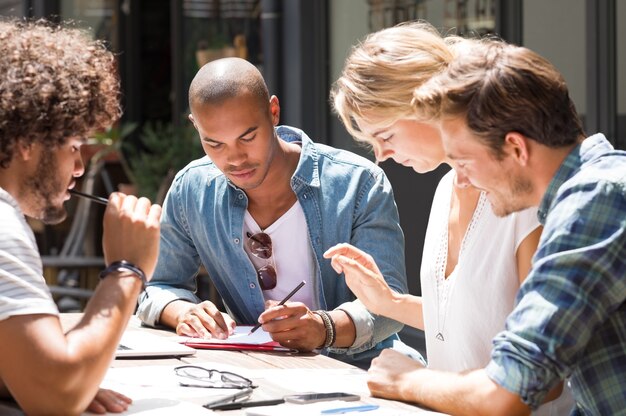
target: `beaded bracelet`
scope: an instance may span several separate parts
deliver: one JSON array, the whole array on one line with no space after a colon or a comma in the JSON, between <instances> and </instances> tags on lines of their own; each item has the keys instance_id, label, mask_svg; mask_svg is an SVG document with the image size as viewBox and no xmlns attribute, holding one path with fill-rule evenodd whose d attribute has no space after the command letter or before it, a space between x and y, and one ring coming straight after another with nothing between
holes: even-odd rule
<instances>
[{"instance_id":1,"label":"beaded bracelet","mask_svg":"<svg viewBox=\"0 0 626 416\"><path fill-rule=\"evenodd\" d=\"M125 260L122 260L111 263L110 265L100 272L99 277L100 279L104 279L109 275L114 272L129 272L135 275L142 283L142 288L144 288L147 280L144 271L140 268L132 263Z\"/></svg>"},{"instance_id":2,"label":"beaded bracelet","mask_svg":"<svg viewBox=\"0 0 626 416\"><path fill-rule=\"evenodd\" d=\"M336 337L335 325L333 320L329 313L325 311L321 310L314 311L312 312L321 317L325 327L326 333L326 338L324 343L320 348L327 348L333 345L335 341Z\"/></svg>"}]
</instances>

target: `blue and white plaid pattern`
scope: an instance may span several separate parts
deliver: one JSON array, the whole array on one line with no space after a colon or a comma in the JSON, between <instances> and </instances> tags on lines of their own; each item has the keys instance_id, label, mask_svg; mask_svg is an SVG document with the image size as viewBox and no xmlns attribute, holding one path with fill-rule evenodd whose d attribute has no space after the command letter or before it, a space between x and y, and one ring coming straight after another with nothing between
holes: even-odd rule
<instances>
[{"instance_id":1,"label":"blue and white plaid pattern","mask_svg":"<svg viewBox=\"0 0 626 416\"><path fill-rule=\"evenodd\" d=\"M626 152L616 151L602 135L598 134L586 139L570 153L552 180L539 208L539 217L544 229L530 274L520 289L516 307L507 320L506 329L495 337L492 359L487 368L487 375L501 386L520 395L523 401L535 409L540 404L550 388L568 377L578 407L572 414L626 415Z\"/></svg>"}]
</instances>

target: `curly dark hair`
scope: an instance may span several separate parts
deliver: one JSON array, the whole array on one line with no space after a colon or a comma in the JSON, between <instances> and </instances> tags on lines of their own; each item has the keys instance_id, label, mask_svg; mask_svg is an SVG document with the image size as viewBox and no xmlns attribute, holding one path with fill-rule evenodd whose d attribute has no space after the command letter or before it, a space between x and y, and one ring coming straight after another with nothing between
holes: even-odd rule
<instances>
[{"instance_id":1,"label":"curly dark hair","mask_svg":"<svg viewBox=\"0 0 626 416\"><path fill-rule=\"evenodd\" d=\"M36 142L52 147L61 146L69 137L83 137L97 130L109 126L119 118L121 111L119 102L120 90L115 58L101 41L94 41L86 31L61 25L54 25L42 20L35 22L9 20L0 22L0 136L0 168L7 168L11 162L16 143L32 144Z\"/></svg>"}]
</instances>

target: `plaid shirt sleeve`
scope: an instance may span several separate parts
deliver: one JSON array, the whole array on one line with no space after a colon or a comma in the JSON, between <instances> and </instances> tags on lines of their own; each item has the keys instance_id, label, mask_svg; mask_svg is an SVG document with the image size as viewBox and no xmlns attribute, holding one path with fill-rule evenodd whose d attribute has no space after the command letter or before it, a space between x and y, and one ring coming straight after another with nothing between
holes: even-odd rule
<instances>
[{"instance_id":1,"label":"plaid shirt sleeve","mask_svg":"<svg viewBox=\"0 0 626 416\"><path fill-rule=\"evenodd\" d=\"M506 389L517 394L532 408L538 407L549 390L566 377L571 377L577 400L597 402L596 410L624 410L612 407L621 405L619 397L611 399L611 391L619 388L620 370L608 365L614 358L623 361L624 348L606 348L616 344L626 322L622 311L626 296L626 280L623 275L626 268L626 195L623 178L608 178L599 181L587 179L567 182L558 189L550 206L543 234L530 274L520 289L516 307L507 320L505 330L496 336L491 361L486 370L490 378ZM611 411L602 414L617 414Z\"/></svg>"}]
</instances>

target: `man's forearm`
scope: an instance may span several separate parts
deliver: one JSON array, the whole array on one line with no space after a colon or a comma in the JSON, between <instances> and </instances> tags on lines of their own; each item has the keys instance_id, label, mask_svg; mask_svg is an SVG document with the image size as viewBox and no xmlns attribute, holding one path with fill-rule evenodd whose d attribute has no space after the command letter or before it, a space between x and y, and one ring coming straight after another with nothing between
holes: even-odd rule
<instances>
[{"instance_id":1,"label":"man's forearm","mask_svg":"<svg viewBox=\"0 0 626 416\"><path fill-rule=\"evenodd\" d=\"M2 322L1 334L9 334L15 342L3 344L1 350L5 359L2 363L3 383L10 387L11 394L26 413L38 414L49 413L51 409L60 414L76 414L84 410L93 398L110 364L119 340L135 307L136 299L142 283L135 276L111 275L101 282L89 302L82 318L77 325L65 335L57 316L43 314L14 316Z\"/></svg>"},{"instance_id":2,"label":"man's forearm","mask_svg":"<svg viewBox=\"0 0 626 416\"><path fill-rule=\"evenodd\" d=\"M356 329L354 323L350 317L345 311L339 310L329 311L329 313L335 324L335 341L332 347L341 348L347 348L353 345L356 337Z\"/></svg>"},{"instance_id":3,"label":"man's forearm","mask_svg":"<svg viewBox=\"0 0 626 416\"><path fill-rule=\"evenodd\" d=\"M490 379L482 369L459 374L423 369L408 372L397 385L401 400L414 402L441 412L456 415L530 415L530 409L522 403L518 396L501 387Z\"/></svg>"},{"instance_id":4,"label":"man's forearm","mask_svg":"<svg viewBox=\"0 0 626 416\"><path fill-rule=\"evenodd\" d=\"M113 274L101 282L86 308L82 319L76 326L67 333L68 351L75 354L78 360L89 362L89 370L82 381L93 379L95 386L99 384L110 364L110 360L116 350L118 342L135 308L137 298L141 289L141 282L134 276L118 276ZM96 340L108 340L104 343L93 342Z\"/></svg>"}]
</instances>

